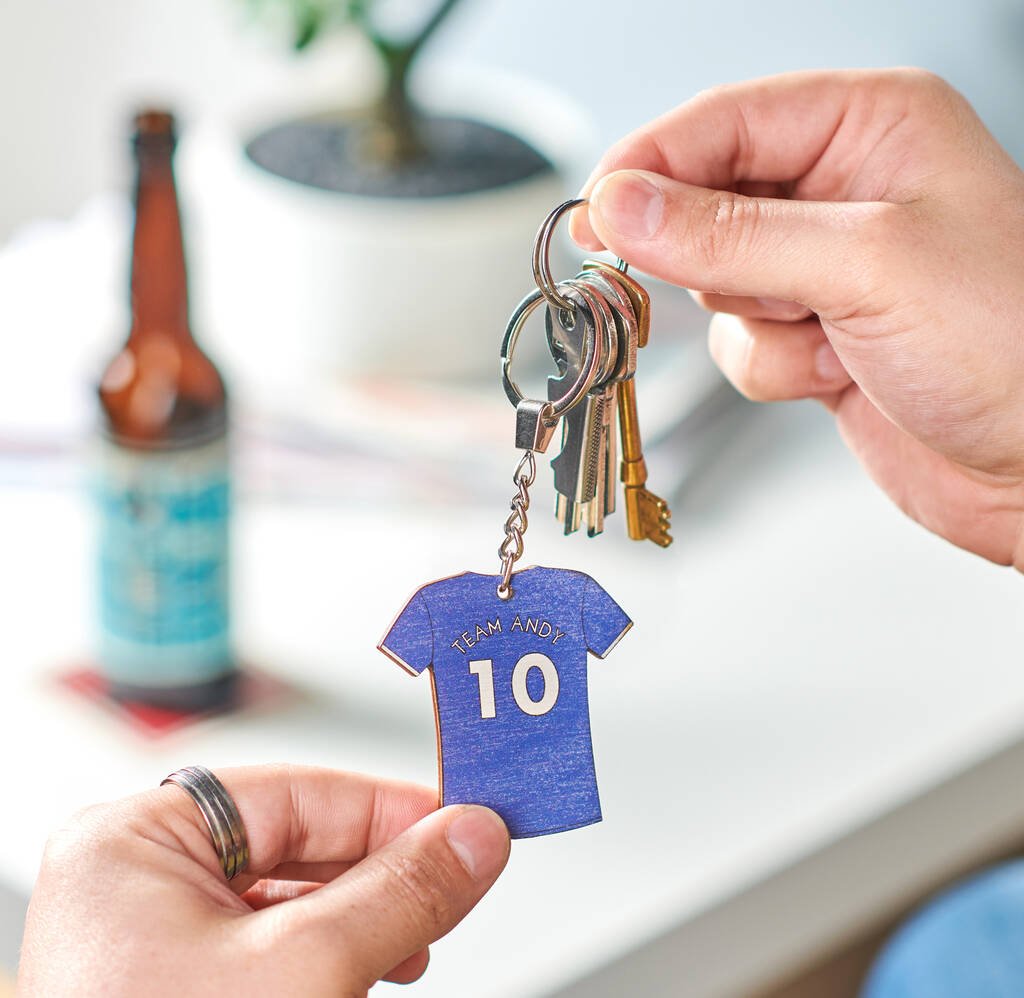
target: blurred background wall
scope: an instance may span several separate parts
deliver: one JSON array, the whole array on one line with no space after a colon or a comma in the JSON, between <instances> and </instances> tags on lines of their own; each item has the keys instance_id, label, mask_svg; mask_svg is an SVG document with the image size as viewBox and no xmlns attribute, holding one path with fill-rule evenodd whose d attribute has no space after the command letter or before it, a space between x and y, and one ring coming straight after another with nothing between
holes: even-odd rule
<instances>
[{"instance_id":1,"label":"blurred background wall","mask_svg":"<svg viewBox=\"0 0 1024 998\"><path fill-rule=\"evenodd\" d=\"M532 76L567 93L592 113L599 147L705 87L721 82L803 67L917 64L941 73L963 91L1018 161L1024 160L1024 117L1019 109L1024 87L1024 6L1017 0L779 0L775 2L689 3L637 0L631 3L469 0L429 47L422 69L446 60L482 64ZM297 74L313 75L353 61L351 46L331 45L296 60L277 36L249 23L242 0L1 0L0 11L0 105L0 240L31 217L68 214L90 193L118 185L122 179L124 113L146 97L173 100L187 121L291 87Z\"/></svg>"}]
</instances>

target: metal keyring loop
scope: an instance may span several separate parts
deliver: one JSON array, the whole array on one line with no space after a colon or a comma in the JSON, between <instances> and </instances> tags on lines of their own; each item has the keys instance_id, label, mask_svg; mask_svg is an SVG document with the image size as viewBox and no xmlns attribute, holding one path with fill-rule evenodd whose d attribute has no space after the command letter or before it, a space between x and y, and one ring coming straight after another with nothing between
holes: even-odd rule
<instances>
[{"instance_id":1,"label":"metal keyring loop","mask_svg":"<svg viewBox=\"0 0 1024 998\"><path fill-rule=\"evenodd\" d=\"M569 313L573 312L572 304L559 293L557 286L551 275L549 254L552 235L559 219L569 211L587 203L587 198L575 198L564 202L551 211L540 227L534 241L532 256L532 268L534 278L545 299L552 305Z\"/></svg>"},{"instance_id":2,"label":"metal keyring loop","mask_svg":"<svg viewBox=\"0 0 1024 998\"><path fill-rule=\"evenodd\" d=\"M593 315L589 316L596 334L585 342L580 374L562 398L549 402L545 418L546 425L553 426L563 414L577 404L592 387L604 362L606 349L604 342L596 333L596 326ZM501 346L502 381L507 397L513 406L517 407L526 397L511 376L511 366L519 336L528 318L546 297L539 287L526 296L517 306L509 320ZM578 310L590 311L588 305L567 300L567 309L572 315Z\"/></svg>"}]
</instances>

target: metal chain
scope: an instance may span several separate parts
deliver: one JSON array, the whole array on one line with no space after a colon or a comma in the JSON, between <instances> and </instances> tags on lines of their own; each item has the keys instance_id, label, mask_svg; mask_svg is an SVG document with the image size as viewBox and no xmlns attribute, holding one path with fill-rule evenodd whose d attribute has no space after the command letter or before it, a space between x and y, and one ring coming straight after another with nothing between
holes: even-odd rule
<instances>
[{"instance_id":1,"label":"metal chain","mask_svg":"<svg viewBox=\"0 0 1024 998\"><path fill-rule=\"evenodd\" d=\"M511 501L511 512L504 525L505 537L498 549L502 567L501 580L497 587L497 594L500 599L507 600L512 597L513 591L510 584L514 565L521 558L524 551L524 535L528 527L527 513L530 503L528 489L533 485L536 475L536 463L534 451L526 450L511 479L518 488L518 492Z\"/></svg>"}]
</instances>

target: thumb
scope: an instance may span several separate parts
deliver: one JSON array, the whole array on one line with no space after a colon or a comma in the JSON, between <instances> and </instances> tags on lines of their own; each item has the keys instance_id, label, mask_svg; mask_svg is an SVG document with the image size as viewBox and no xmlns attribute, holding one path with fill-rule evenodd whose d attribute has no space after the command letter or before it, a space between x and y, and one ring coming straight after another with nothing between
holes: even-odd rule
<instances>
[{"instance_id":1,"label":"thumb","mask_svg":"<svg viewBox=\"0 0 1024 998\"><path fill-rule=\"evenodd\" d=\"M871 297L899 254L902 240L892 238L905 226L905 214L899 205L883 202L820 202L752 197L688 185L648 171L625 170L609 174L597 184L589 200L589 220L597 236L613 252L646 273L695 290L797 301L830 318L844 317Z\"/></svg>"},{"instance_id":2,"label":"thumb","mask_svg":"<svg viewBox=\"0 0 1024 998\"><path fill-rule=\"evenodd\" d=\"M295 916L293 939L320 961L329 952L343 962L339 969L359 987L368 988L411 955L416 954L454 928L487 892L507 864L510 848L509 834L500 817L485 807L460 804L432 813L357 864L340 878L291 903Z\"/></svg>"}]
</instances>

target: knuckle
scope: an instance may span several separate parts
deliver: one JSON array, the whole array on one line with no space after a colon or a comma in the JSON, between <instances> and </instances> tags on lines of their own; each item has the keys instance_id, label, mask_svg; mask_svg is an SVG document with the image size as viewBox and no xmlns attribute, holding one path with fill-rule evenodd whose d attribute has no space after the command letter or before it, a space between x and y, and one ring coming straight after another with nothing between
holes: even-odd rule
<instances>
[{"instance_id":1,"label":"knuckle","mask_svg":"<svg viewBox=\"0 0 1024 998\"><path fill-rule=\"evenodd\" d=\"M278 783L284 785L289 785L297 776L301 775L301 767L291 763L283 762L266 763L262 768L269 783Z\"/></svg>"},{"instance_id":2,"label":"knuckle","mask_svg":"<svg viewBox=\"0 0 1024 998\"><path fill-rule=\"evenodd\" d=\"M942 77L930 70L919 67L902 67L891 71L893 77L898 84L916 92L932 96L939 95L951 95L955 93L954 88Z\"/></svg>"},{"instance_id":3,"label":"knuckle","mask_svg":"<svg viewBox=\"0 0 1024 998\"><path fill-rule=\"evenodd\" d=\"M945 79L932 71L917 67L902 67L883 71L880 78L884 87L915 117L929 121L947 119L950 113L968 107L965 98Z\"/></svg>"},{"instance_id":4,"label":"knuckle","mask_svg":"<svg viewBox=\"0 0 1024 998\"><path fill-rule=\"evenodd\" d=\"M733 99L737 89L737 84L729 82L715 84L701 89L695 93L688 103L692 104L713 105L721 101L729 101Z\"/></svg>"},{"instance_id":5,"label":"knuckle","mask_svg":"<svg viewBox=\"0 0 1024 998\"><path fill-rule=\"evenodd\" d=\"M753 240L760 218L761 210L759 201L742 197L731 192L720 191L694 201L689 222L692 245L698 262L707 271L716 272L728 269L735 260L741 259Z\"/></svg>"},{"instance_id":6,"label":"knuckle","mask_svg":"<svg viewBox=\"0 0 1024 998\"><path fill-rule=\"evenodd\" d=\"M628 163L633 155L637 145L642 144L646 137L648 126L645 126L615 141L601 158L602 176L621 168L623 164Z\"/></svg>"}]
</instances>

